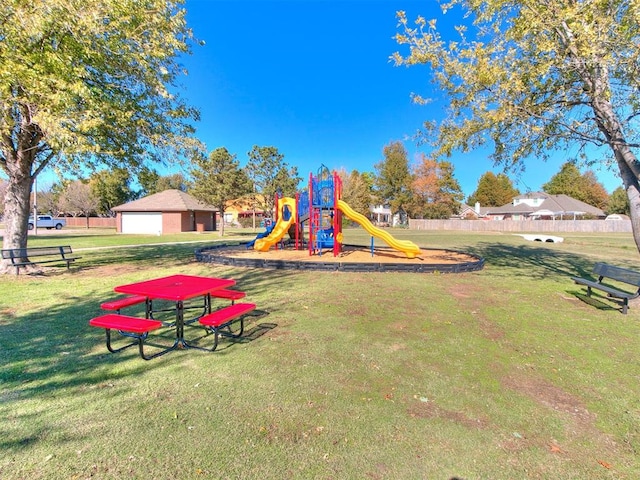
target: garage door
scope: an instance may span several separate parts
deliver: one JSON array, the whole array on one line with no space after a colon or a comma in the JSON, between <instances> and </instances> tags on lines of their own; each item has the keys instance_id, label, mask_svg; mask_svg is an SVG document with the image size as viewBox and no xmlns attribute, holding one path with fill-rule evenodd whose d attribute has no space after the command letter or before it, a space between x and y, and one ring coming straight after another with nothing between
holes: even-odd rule
<instances>
[{"instance_id":1,"label":"garage door","mask_svg":"<svg viewBox=\"0 0 640 480\"><path fill-rule=\"evenodd\" d=\"M155 234L157 235L162 233L162 212L122 212L122 233L139 234Z\"/></svg>"}]
</instances>

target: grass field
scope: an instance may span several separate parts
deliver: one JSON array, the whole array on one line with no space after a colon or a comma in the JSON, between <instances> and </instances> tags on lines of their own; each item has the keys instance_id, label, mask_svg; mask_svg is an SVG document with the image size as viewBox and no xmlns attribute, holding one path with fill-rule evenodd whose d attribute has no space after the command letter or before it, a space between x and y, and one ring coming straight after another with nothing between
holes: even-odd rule
<instances>
[{"instance_id":1,"label":"grass field","mask_svg":"<svg viewBox=\"0 0 640 480\"><path fill-rule=\"evenodd\" d=\"M210 479L640 479L640 305L634 303L625 317L607 299L587 299L568 277L588 274L597 260L640 269L638 252L630 235L566 235L564 244L529 243L516 235L394 230L394 235L426 247L463 250L486 258L484 270L465 274L341 273L252 270L194 263L194 248L219 241L216 234L184 234L167 237L127 236L103 232L62 232L30 238L30 245L71 244L82 258L72 270L49 268L45 275L0 276L0 479ZM103 331L88 326L88 320L100 313L99 303L114 296L113 286L174 273L232 277L266 315L250 321L245 342L221 342L218 352L175 351L145 363L133 348L114 355L106 351ZM345 243L369 244L366 231L346 230ZM252 232L231 232L230 238L249 238Z\"/></svg>"}]
</instances>

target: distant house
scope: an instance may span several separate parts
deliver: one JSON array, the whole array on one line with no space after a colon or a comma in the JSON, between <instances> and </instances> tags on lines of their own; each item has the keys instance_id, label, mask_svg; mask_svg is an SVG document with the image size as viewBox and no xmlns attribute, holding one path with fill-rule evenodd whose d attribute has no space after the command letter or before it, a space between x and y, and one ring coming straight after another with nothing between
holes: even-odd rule
<instances>
[{"instance_id":1,"label":"distant house","mask_svg":"<svg viewBox=\"0 0 640 480\"><path fill-rule=\"evenodd\" d=\"M263 218L272 216L265 213L259 206L264 204L264 196L258 193L255 197L251 195L227 202L224 215L224 220L225 224L240 224L242 220L249 221L248 219L255 220L258 226L263 219Z\"/></svg>"},{"instance_id":2,"label":"distant house","mask_svg":"<svg viewBox=\"0 0 640 480\"><path fill-rule=\"evenodd\" d=\"M482 207L477 203L474 208L467 205L462 205L458 218L473 219L504 220L537 220L542 219L561 220L574 219L586 216L593 218L605 219L606 213L600 209L566 195L552 195L541 192L531 192L514 198L512 202L498 207Z\"/></svg>"},{"instance_id":3,"label":"distant house","mask_svg":"<svg viewBox=\"0 0 640 480\"><path fill-rule=\"evenodd\" d=\"M116 213L116 229L117 233L142 234L163 234L198 231L216 231L216 208L201 202L186 193L179 190L170 189L112 208Z\"/></svg>"},{"instance_id":4,"label":"distant house","mask_svg":"<svg viewBox=\"0 0 640 480\"><path fill-rule=\"evenodd\" d=\"M476 219L486 219L486 213L490 207L481 207L479 203L476 203L474 207L472 207L466 204L461 205L459 213L451 218L465 219L469 220Z\"/></svg>"},{"instance_id":5,"label":"distant house","mask_svg":"<svg viewBox=\"0 0 640 480\"><path fill-rule=\"evenodd\" d=\"M513 202L499 207L488 207L485 213L486 217L495 220L521 220L525 219L538 220L538 219L565 220L575 219L587 216L593 218L605 219L606 215L604 211L586 203L563 194L556 195L552 195L542 192L531 192L514 198Z\"/></svg>"},{"instance_id":6,"label":"distant house","mask_svg":"<svg viewBox=\"0 0 640 480\"><path fill-rule=\"evenodd\" d=\"M380 205L370 207L370 219L375 225L384 226L389 226L393 225L393 216L391 210L388 206Z\"/></svg>"}]
</instances>

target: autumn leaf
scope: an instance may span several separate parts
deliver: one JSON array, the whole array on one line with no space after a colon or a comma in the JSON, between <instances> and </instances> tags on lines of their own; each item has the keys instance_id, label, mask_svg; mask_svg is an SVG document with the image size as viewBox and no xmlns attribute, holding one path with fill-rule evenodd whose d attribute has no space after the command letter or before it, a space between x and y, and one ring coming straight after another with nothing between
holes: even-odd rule
<instances>
[{"instance_id":1,"label":"autumn leaf","mask_svg":"<svg viewBox=\"0 0 640 480\"><path fill-rule=\"evenodd\" d=\"M550 447L550 451L553 453L564 453L564 451L558 446L554 444L551 444Z\"/></svg>"}]
</instances>

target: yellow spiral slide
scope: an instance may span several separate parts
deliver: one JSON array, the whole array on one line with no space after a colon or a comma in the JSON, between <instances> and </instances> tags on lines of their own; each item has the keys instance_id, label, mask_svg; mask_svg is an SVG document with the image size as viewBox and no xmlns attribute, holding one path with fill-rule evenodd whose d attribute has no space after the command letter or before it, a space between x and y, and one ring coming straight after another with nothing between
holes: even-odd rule
<instances>
[{"instance_id":1,"label":"yellow spiral slide","mask_svg":"<svg viewBox=\"0 0 640 480\"><path fill-rule=\"evenodd\" d=\"M409 258L414 258L422 252L417 245L410 241L396 239L386 231L376 227L363 215L352 209L348 204L341 200L338 200L338 207L347 217L361 225L370 235L381 239L394 249L403 252Z\"/></svg>"}]
</instances>

